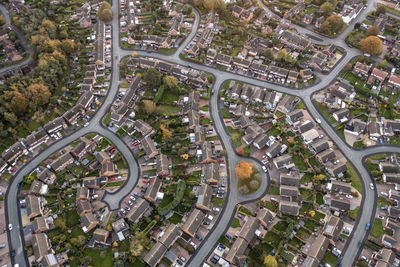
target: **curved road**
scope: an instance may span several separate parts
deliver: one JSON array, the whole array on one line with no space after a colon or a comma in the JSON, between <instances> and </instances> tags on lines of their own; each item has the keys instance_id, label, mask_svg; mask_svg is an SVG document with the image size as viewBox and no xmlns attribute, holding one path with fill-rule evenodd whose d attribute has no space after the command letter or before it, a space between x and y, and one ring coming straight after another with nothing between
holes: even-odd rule
<instances>
[{"instance_id":1,"label":"curved road","mask_svg":"<svg viewBox=\"0 0 400 267\"><path fill-rule=\"evenodd\" d=\"M0 10L4 18L7 25L8 26L12 28L21 42L22 45L27 53L29 53L29 57L25 60L19 63L8 66L0 69L0 73L6 72L27 65L32 61L33 57L33 51L31 47L27 41L24 36L18 29L18 28L13 25L12 24L9 14L9 12L6 7L2 4L0 4Z\"/></svg>"},{"instance_id":2,"label":"curved road","mask_svg":"<svg viewBox=\"0 0 400 267\"><path fill-rule=\"evenodd\" d=\"M337 78L345 65L350 62L353 57L362 53L355 49L346 49L347 53L331 72L324 76L320 83L304 89L297 89L289 88L248 77L220 70L207 66L190 62L193 68L214 74L215 80L214 87L216 91L210 99L210 112L216 129L227 152L228 164L228 169L231 175L228 194L224 208L219 217L218 222L209 233L201 245L190 259L190 266L200 266L209 253L213 250L220 235L224 233L229 225L237 204L258 199L267 191L269 183L269 177L261 170L259 162L253 159L244 158L237 155L231 139L225 128L218 104L218 93L223 83L228 80L237 80L257 86L263 87L299 97L304 103L313 118L321 118L320 126L351 163L360 176L364 191L362 204L356 224L343 252L341 266L352 266L361 251L359 244L367 238L369 233L365 231L365 223L373 223L376 207L376 190L369 190L369 183L374 181L363 164L364 158L372 154L394 152L400 153L400 148L395 146L377 146L359 150L352 149L326 120L312 102L312 95L316 92L324 89ZM91 121L88 127L80 129L71 135L66 137L49 147L19 170L11 182L6 195L6 211L7 221L17 226L9 235L10 247L17 248L16 255L13 259L22 266L27 266L24 259L23 242L19 233L19 212L16 208L18 191L17 183L39 163L53 153L83 135L90 132L96 132L110 139L122 153L128 162L130 172L128 181L118 194L106 194L103 200L113 209L118 208L122 195L129 193L136 183L139 170L129 148L120 140L118 136L101 126L101 119L107 112L113 101L114 97L118 90L119 76L118 66L114 61L110 91L105 101ZM121 59L135 51L142 57L151 57L172 62L176 64L187 66L189 63L178 56L196 34L200 18L199 13L194 9L196 17L192 31L173 55L167 55L156 53L150 54L140 50L123 50L119 44L119 21L118 16L114 16L112 23L113 29L113 60L116 55ZM236 178L233 167L241 160L249 161L259 168L263 176L261 188L255 193L247 196L240 195L236 189ZM349 26L344 32L334 39L321 36L321 40L326 44L333 43L339 46L345 46L344 37L352 30L352 26L357 22L362 21L373 8L371 3ZM118 1L114 1L112 6L114 14L119 14ZM309 33L315 36L316 32L308 32L299 26L299 31L304 34Z\"/></svg>"}]
</instances>

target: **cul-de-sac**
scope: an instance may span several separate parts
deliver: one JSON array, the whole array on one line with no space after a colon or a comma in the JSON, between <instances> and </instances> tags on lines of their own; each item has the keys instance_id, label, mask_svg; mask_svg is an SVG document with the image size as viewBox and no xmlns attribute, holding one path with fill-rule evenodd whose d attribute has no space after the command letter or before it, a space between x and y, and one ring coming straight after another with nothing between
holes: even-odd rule
<instances>
[{"instance_id":1,"label":"cul-de-sac","mask_svg":"<svg viewBox=\"0 0 400 267\"><path fill-rule=\"evenodd\" d=\"M122 267L126 266L161 267L400 267L400 0L1 0L0 5L0 267Z\"/></svg>"}]
</instances>

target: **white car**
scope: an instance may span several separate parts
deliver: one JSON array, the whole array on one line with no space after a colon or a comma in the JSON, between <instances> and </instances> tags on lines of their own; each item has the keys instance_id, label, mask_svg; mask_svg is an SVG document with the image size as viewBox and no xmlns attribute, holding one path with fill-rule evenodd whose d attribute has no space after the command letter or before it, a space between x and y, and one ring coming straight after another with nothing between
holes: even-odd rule
<instances>
[{"instance_id":1,"label":"white car","mask_svg":"<svg viewBox=\"0 0 400 267\"><path fill-rule=\"evenodd\" d=\"M9 224L8 227L9 231L12 231L13 227L12 224Z\"/></svg>"},{"instance_id":2,"label":"white car","mask_svg":"<svg viewBox=\"0 0 400 267\"><path fill-rule=\"evenodd\" d=\"M266 173L267 172L267 168L264 166L262 166L263 171Z\"/></svg>"},{"instance_id":3,"label":"white car","mask_svg":"<svg viewBox=\"0 0 400 267\"><path fill-rule=\"evenodd\" d=\"M370 183L370 189L373 190L374 190L374 186L373 183Z\"/></svg>"},{"instance_id":4,"label":"white car","mask_svg":"<svg viewBox=\"0 0 400 267\"><path fill-rule=\"evenodd\" d=\"M316 119L317 123L321 124L319 123L321 123L321 119L317 118Z\"/></svg>"},{"instance_id":5,"label":"white car","mask_svg":"<svg viewBox=\"0 0 400 267\"><path fill-rule=\"evenodd\" d=\"M353 199L353 196L349 194L348 195L347 193L346 198L351 199Z\"/></svg>"}]
</instances>

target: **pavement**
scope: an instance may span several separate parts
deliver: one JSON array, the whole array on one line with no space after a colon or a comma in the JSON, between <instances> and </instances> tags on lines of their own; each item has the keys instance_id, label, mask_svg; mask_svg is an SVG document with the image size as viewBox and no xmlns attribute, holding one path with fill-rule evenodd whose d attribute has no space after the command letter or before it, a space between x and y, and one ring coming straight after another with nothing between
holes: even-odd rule
<instances>
[{"instance_id":1,"label":"pavement","mask_svg":"<svg viewBox=\"0 0 400 267\"><path fill-rule=\"evenodd\" d=\"M347 48L344 42L344 38L352 29L355 23L363 21L368 13L375 8L371 0L367 8L363 10L344 32L333 39L322 36L303 28L295 26L301 32L311 34L318 37L325 44L331 43L345 48L346 53L327 75L319 75L320 82L310 87L299 89L289 88L248 77L220 70L207 66L186 61L178 56L195 35L197 31L200 19L199 13L194 9L195 15L195 22L190 34L175 52L171 55L160 54L155 52L150 54L145 51L135 50L126 50L121 48L119 37L119 18L115 15L112 22L113 33L112 46L113 60L111 84L107 97L90 122L89 126L82 128L58 141L44 150L17 172L10 183L6 196L6 211L7 223L12 223L15 229L8 233L9 246L16 251L16 256L12 258L13 264L17 263L21 266L29 266L24 249L24 243L20 225L21 221L18 206L18 183L22 181L24 175L28 174L43 160L55 152L66 146L81 136L91 132L97 133L109 139L117 148L125 158L129 167L129 175L126 183L115 193L106 193L102 200L113 210L118 208L122 199L131 192L138 180L139 168L128 146L115 134L102 125L101 120L108 111L118 90L120 76L117 61L126 56L130 56L133 51L137 52L138 56L155 58L168 61L180 65L187 66L213 74L215 93L211 96L209 104L211 114L215 128L227 153L227 165L230 176L226 201L221 213L213 227L187 263L188 266L201 266L203 261L213 251L218 239L229 227L234 215L238 203L252 202L263 197L268 190L270 178L261 168L261 164L258 160L237 155L236 150L226 129L220 112L218 94L223 83L228 80L236 80L253 85L263 87L299 97L303 101L311 116L321 120L320 126L352 165L360 176L363 188L362 204L354 229L344 248L341 259L337 264L343 266L352 266L357 259L362 249L361 243L367 239L369 232L365 230L365 224L372 223L375 214L377 197L376 186L374 190L369 189L369 183L375 183L364 163L365 158L373 154L386 153L400 153L400 147L387 145L370 147L360 150L353 149L342 139L338 133L323 116L313 103L312 98L314 93L324 89L335 81L345 65L354 57L362 54L359 50ZM262 174L262 183L258 191L249 195L242 195L237 192L236 187L237 182L234 168L237 163L244 160L248 161L255 165ZM113 1L112 9L114 14L120 14L118 1Z\"/></svg>"}]
</instances>

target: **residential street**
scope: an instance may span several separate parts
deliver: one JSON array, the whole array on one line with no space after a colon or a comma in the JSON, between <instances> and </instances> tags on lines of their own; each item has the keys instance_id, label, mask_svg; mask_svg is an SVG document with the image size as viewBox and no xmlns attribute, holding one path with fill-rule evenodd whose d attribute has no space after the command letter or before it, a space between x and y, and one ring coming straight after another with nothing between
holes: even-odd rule
<instances>
[{"instance_id":1,"label":"residential street","mask_svg":"<svg viewBox=\"0 0 400 267\"><path fill-rule=\"evenodd\" d=\"M226 80L234 80L296 96L300 98L313 118L321 120L320 126L351 163L360 176L363 187L363 196L359 216L342 254L342 258L337 265L346 266L352 266L357 259L362 248L359 244L368 238L369 231L365 231L365 225L373 222L376 210L377 194L376 189L370 190L369 183L375 183L363 163L365 158L374 154L395 152L400 154L400 148L396 146L384 145L358 150L351 148L341 137L315 106L312 100L312 95L316 92L324 89L336 79L344 67L348 63L356 56L362 54L360 50L348 48L344 41L345 36L352 30L355 23L362 21L375 6L370 0L367 8L363 10L344 32L334 39L319 36L325 45L332 43L345 49L347 53L336 65L328 75L320 75L321 82L310 87L299 89L285 87L203 65L185 61L179 55L196 34L200 20L200 14L195 10L195 22L191 32L173 55L165 55L154 52L150 54L144 51L137 50L138 56L155 58L181 65L189 65L194 69L198 69L214 75L214 85L215 93L211 96L209 104L210 113L216 130L227 153L227 161L230 177L227 197L223 208L217 222L194 253L186 265L191 266L201 266L203 261L214 249L219 237L224 233L231 223L237 204L256 200L260 198L267 192L269 185L269 176L261 170L261 163L255 159L242 157L237 154L231 138L224 124L219 105L219 91ZM112 42L112 56L113 60L111 84L104 102L90 121L90 124L57 141L28 162L15 175L9 185L6 195L5 204L7 224L12 223L13 231L8 232L8 237L10 250L15 250L15 255L12 259L12 263L21 266L29 266L25 251L18 200L19 185L25 175L29 174L38 164L55 152L60 150L80 137L89 133L94 132L107 138L112 142L125 158L129 167L129 175L125 184L117 192L105 194L103 201L113 210L118 209L122 199L133 190L138 180L139 174L139 167L129 147L115 134L102 125L101 120L109 110L119 89L120 76L118 63L123 57L130 56L134 50L125 50L121 48L119 37L119 6L118 1L113 1ZM256 165L262 174L262 183L258 191L249 195L242 195L238 193L236 184L237 182L234 168L237 163L244 160ZM304 34L317 34L297 26L297 30ZM0 9L4 14L4 7L0 4Z\"/></svg>"}]
</instances>

